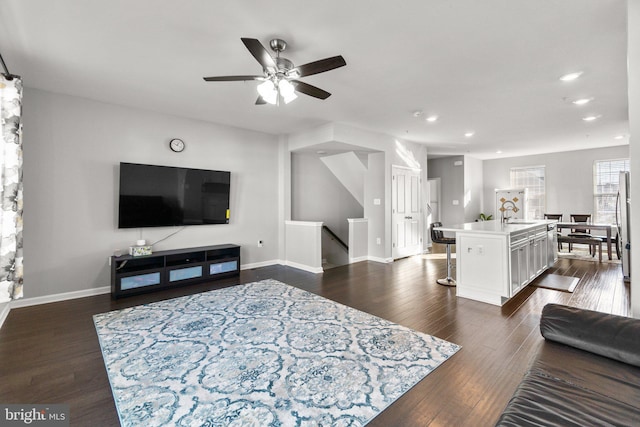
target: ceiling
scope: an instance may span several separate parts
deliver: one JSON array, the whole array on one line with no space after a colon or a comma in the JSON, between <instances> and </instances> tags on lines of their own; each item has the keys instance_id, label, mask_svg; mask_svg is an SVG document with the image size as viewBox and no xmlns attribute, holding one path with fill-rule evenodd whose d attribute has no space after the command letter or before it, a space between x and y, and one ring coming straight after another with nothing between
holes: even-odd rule
<instances>
[{"instance_id":1,"label":"ceiling","mask_svg":"<svg viewBox=\"0 0 640 427\"><path fill-rule=\"evenodd\" d=\"M426 144L430 155L469 155L483 159L628 144L626 49L626 0L404 0L400 2L369 0L299 2L291 0L250 1L174 0L1 0L0 5L0 51L11 72L23 76L24 86L276 134L299 132L333 121ZM334 94L324 101L302 95L287 106L255 105L257 82L203 82L203 76L261 74L260 66L242 44L240 37L258 38L265 46L275 37L286 40L289 46L283 55L297 65L340 54L348 66L300 79ZM573 82L561 82L558 77L578 70L584 74ZM588 105L577 106L570 102L579 98L594 98ZM586 115L600 116L593 123L581 120ZM426 115L438 115L435 123L425 122ZM468 130L475 133L470 139L463 135Z\"/></svg>"}]
</instances>

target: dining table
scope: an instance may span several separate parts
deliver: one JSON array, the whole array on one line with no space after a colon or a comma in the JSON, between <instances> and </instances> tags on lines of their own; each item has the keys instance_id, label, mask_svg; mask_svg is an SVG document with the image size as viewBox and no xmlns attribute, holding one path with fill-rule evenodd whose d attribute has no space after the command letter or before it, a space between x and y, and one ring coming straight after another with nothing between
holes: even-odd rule
<instances>
[{"instance_id":1,"label":"dining table","mask_svg":"<svg viewBox=\"0 0 640 427\"><path fill-rule=\"evenodd\" d=\"M607 253L608 253L609 260L612 260L612 241L611 237L612 231L612 224L595 224L580 222L581 223L571 222L558 222L556 226L558 232L562 229L569 229L581 232L585 232L588 230L604 230L606 234Z\"/></svg>"}]
</instances>

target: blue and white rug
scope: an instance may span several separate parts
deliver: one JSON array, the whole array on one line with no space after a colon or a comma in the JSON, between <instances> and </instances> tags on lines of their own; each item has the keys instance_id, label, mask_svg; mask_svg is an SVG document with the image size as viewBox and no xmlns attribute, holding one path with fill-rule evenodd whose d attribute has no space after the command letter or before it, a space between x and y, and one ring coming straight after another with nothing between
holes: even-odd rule
<instances>
[{"instance_id":1,"label":"blue and white rug","mask_svg":"<svg viewBox=\"0 0 640 427\"><path fill-rule=\"evenodd\" d=\"M415 331L274 280L256 282L131 308L95 315L94 319L121 424L125 426L337 426L361 426L368 422L458 350L458 345Z\"/></svg>"}]
</instances>

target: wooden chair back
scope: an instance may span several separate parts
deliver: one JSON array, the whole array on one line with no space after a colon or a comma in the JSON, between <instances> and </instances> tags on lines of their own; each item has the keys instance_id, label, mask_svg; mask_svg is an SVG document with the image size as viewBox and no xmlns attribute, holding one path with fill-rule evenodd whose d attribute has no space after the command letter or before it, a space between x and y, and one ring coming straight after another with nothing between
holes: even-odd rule
<instances>
[{"instance_id":1,"label":"wooden chair back","mask_svg":"<svg viewBox=\"0 0 640 427\"><path fill-rule=\"evenodd\" d=\"M546 214L545 212L544 217L544 219L555 220L559 221L557 222L562 222L563 218L563 214Z\"/></svg>"},{"instance_id":2,"label":"wooden chair back","mask_svg":"<svg viewBox=\"0 0 640 427\"><path fill-rule=\"evenodd\" d=\"M572 222L583 223L591 223L591 214L571 214L570 216Z\"/></svg>"},{"instance_id":3,"label":"wooden chair back","mask_svg":"<svg viewBox=\"0 0 640 427\"><path fill-rule=\"evenodd\" d=\"M591 214L570 214L571 221L577 223L583 223L587 224L591 223ZM577 233L586 236L588 235L590 238L590 229L580 228L582 229L572 229L571 234Z\"/></svg>"}]
</instances>

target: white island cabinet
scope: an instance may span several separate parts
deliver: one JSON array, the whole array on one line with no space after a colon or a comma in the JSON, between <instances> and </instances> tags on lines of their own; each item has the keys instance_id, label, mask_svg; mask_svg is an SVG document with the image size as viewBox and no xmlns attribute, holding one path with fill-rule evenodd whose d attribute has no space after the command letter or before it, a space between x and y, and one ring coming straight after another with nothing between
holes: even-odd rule
<instances>
[{"instance_id":1,"label":"white island cabinet","mask_svg":"<svg viewBox=\"0 0 640 427\"><path fill-rule=\"evenodd\" d=\"M555 234L555 221L539 220L504 223L497 221L485 221L440 227L439 230L456 233L456 266L457 296L501 306L547 269L557 257L556 245L551 242Z\"/></svg>"}]
</instances>

